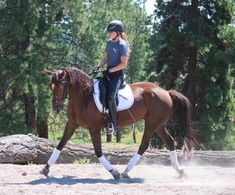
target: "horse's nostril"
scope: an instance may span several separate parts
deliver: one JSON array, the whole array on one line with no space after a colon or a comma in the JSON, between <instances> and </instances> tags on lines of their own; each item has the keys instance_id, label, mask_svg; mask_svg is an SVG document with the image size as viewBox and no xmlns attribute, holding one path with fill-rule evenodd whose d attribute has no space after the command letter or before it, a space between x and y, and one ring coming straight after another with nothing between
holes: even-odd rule
<instances>
[{"instance_id":1,"label":"horse's nostril","mask_svg":"<svg viewBox=\"0 0 235 195\"><path fill-rule=\"evenodd\" d=\"M64 107L65 106L61 103L53 103L53 104L52 108L55 113L59 113L59 112L63 111Z\"/></svg>"}]
</instances>

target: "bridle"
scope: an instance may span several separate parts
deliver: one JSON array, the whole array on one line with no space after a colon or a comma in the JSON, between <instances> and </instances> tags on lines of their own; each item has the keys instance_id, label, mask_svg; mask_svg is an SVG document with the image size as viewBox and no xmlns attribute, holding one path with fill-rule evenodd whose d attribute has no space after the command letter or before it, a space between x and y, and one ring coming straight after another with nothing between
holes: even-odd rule
<instances>
[{"instance_id":1,"label":"bridle","mask_svg":"<svg viewBox=\"0 0 235 195\"><path fill-rule=\"evenodd\" d=\"M53 106L54 104L56 108L63 108L64 104L64 102L68 97L68 83L67 79L63 78L59 79L57 79L53 76L51 80L51 84L59 85L59 84L63 83L64 85L63 90L63 94L61 98L55 97L54 96L52 100Z\"/></svg>"},{"instance_id":2,"label":"bridle","mask_svg":"<svg viewBox=\"0 0 235 195\"><path fill-rule=\"evenodd\" d=\"M69 82L67 78L61 77L63 78L58 78L56 74L51 78L51 84L55 84L57 86L62 83L64 84L63 89L63 94L61 98L55 97L53 97L52 102L56 109L62 109L64 107L64 103L66 99L69 99L68 94L68 88ZM98 80L94 82L90 85L84 88L79 90L79 92L82 92L92 85L94 85L94 83L98 81ZM92 79L93 78L97 75L97 74L99 71L94 72L93 70L93 72L89 74L89 76L93 75Z\"/></svg>"}]
</instances>

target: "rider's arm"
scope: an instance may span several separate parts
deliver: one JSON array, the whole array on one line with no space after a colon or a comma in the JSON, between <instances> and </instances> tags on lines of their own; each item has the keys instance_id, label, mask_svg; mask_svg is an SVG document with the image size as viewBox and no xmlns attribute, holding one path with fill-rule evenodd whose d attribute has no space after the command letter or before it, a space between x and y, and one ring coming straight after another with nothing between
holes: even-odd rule
<instances>
[{"instance_id":1,"label":"rider's arm","mask_svg":"<svg viewBox=\"0 0 235 195\"><path fill-rule=\"evenodd\" d=\"M122 56L120 57L121 63L114 67L110 69L109 70L110 73L118 71L123 69L127 67L128 57L129 56Z\"/></svg>"},{"instance_id":2,"label":"rider's arm","mask_svg":"<svg viewBox=\"0 0 235 195\"><path fill-rule=\"evenodd\" d=\"M107 62L107 55L106 51L102 60L101 60L99 64L98 63L99 68L103 68L103 67Z\"/></svg>"}]
</instances>

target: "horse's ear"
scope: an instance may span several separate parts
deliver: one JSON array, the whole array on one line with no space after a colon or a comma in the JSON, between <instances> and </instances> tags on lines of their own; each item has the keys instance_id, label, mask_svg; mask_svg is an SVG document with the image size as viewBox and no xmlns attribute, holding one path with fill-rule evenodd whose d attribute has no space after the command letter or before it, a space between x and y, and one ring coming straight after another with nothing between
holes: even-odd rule
<instances>
[{"instance_id":1,"label":"horse's ear","mask_svg":"<svg viewBox=\"0 0 235 195\"><path fill-rule=\"evenodd\" d=\"M61 74L62 77L68 76L66 75L68 74L66 69L64 68L60 69L63 71Z\"/></svg>"},{"instance_id":2,"label":"horse's ear","mask_svg":"<svg viewBox=\"0 0 235 195\"><path fill-rule=\"evenodd\" d=\"M47 76L52 77L53 73L53 72L45 68L43 71L43 75L44 74Z\"/></svg>"},{"instance_id":3,"label":"horse's ear","mask_svg":"<svg viewBox=\"0 0 235 195\"><path fill-rule=\"evenodd\" d=\"M64 77L66 73L66 72L63 68L62 71L60 75L62 76L60 77Z\"/></svg>"}]
</instances>

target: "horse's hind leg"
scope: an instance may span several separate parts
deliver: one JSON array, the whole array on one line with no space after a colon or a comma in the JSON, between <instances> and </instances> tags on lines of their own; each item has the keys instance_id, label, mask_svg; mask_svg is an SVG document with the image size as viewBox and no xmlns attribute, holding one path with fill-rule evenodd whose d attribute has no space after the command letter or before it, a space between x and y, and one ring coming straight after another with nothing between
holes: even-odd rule
<instances>
[{"instance_id":1,"label":"horse's hind leg","mask_svg":"<svg viewBox=\"0 0 235 195\"><path fill-rule=\"evenodd\" d=\"M93 145L95 153L97 157L100 162L104 167L105 169L111 173L115 180L120 179L120 174L117 169L114 168L102 153L101 140L101 135L100 130L89 130L89 131Z\"/></svg>"},{"instance_id":2,"label":"horse's hind leg","mask_svg":"<svg viewBox=\"0 0 235 195\"><path fill-rule=\"evenodd\" d=\"M146 120L145 125L145 130L142 139L141 144L139 148L137 153L135 153L129 162L125 170L122 174L123 177L128 178L129 178L128 173L129 171L133 169L136 164L137 164L141 157L147 149L148 149L151 137L155 129L154 127L158 126L156 124L152 124L152 121L148 122Z\"/></svg>"},{"instance_id":3,"label":"horse's hind leg","mask_svg":"<svg viewBox=\"0 0 235 195\"><path fill-rule=\"evenodd\" d=\"M166 125L162 126L156 131L161 139L162 139L167 146L169 150L169 154L171 163L174 168L180 175L180 177L184 176L185 175L184 171L180 165L179 164L176 151L175 149L174 140L173 138L168 131L165 126Z\"/></svg>"}]
</instances>

